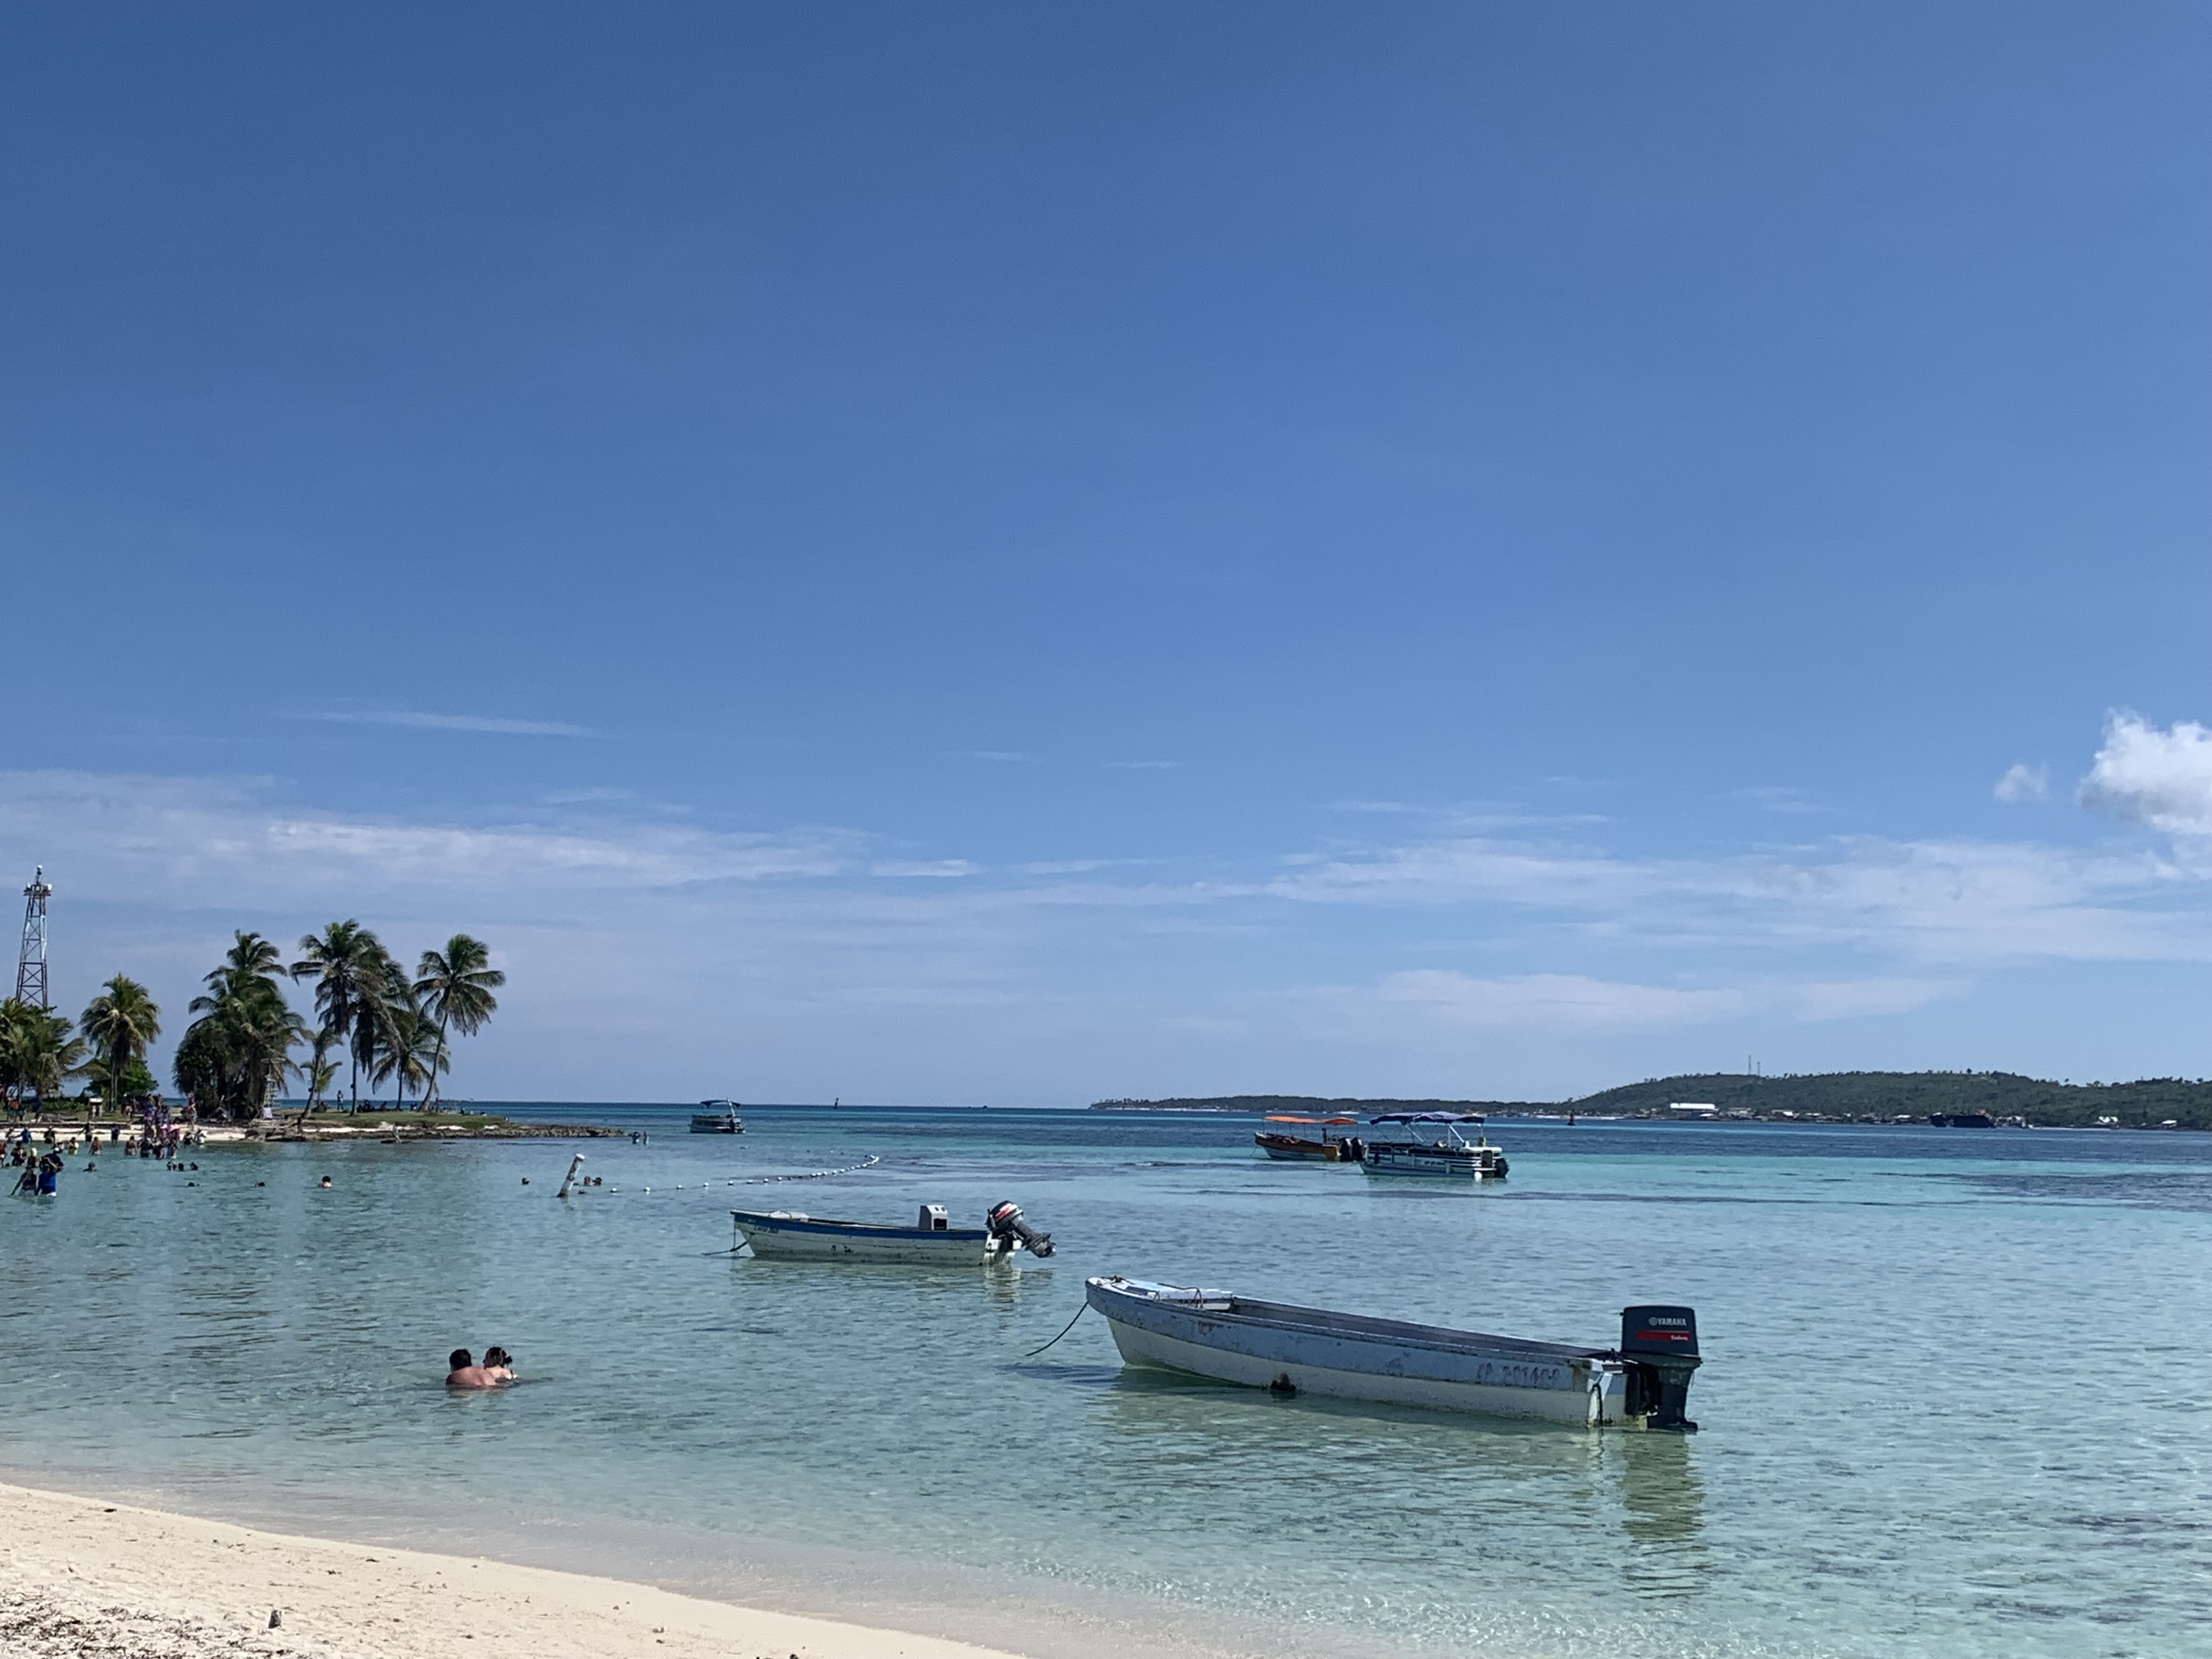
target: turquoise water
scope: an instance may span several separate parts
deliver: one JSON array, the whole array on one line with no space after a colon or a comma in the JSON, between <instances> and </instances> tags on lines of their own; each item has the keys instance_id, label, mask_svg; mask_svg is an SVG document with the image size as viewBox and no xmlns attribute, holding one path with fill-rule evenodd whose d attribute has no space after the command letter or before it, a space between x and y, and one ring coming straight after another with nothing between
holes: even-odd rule
<instances>
[{"instance_id":1,"label":"turquoise water","mask_svg":"<svg viewBox=\"0 0 2212 1659\"><path fill-rule=\"evenodd\" d=\"M1741 1126L1494 1124L1514 1167L1504 1187L1450 1192L1256 1158L1249 1120L1194 1116L749 1109L744 1138L689 1137L671 1109L535 1107L650 1130L651 1141L582 1144L609 1188L562 1204L553 1195L571 1143L209 1149L196 1175L118 1158L0 1212L12 1273L0 1322L9 1389L0 1457L19 1477L318 1530L544 1559L1010 1641L1038 1607L1066 1620L1036 1651L1497 1652L1531 1656L2103 1656L2200 1650L2212 1552L2205 1287L2212 1264L2212 1141L2190 1136ZM1095 1315L1036 1358L1097 1272L1125 1273L1555 1340L1609 1343L1625 1303L1680 1299L1698 1308L1707 1361L1691 1396L1697 1437L1610 1435L1319 1402L1122 1372ZM969 1218L1005 1197L1057 1236L1060 1255L1012 1274L770 1263L726 1256L731 1204L900 1220L927 1200ZM439 1383L447 1348L512 1348L529 1382L497 1396L449 1397ZM741 1188L699 1183L849 1164L871 1153L876 1168L831 1181Z\"/></svg>"}]
</instances>

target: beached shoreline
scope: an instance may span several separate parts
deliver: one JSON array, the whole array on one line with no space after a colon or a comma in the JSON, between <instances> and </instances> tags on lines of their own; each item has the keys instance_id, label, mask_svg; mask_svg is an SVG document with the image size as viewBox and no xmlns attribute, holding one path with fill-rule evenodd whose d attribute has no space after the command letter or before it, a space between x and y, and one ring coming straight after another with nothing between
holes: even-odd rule
<instances>
[{"instance_id":1,"label":"beached shoreline","mask_svg":"<svg viewBox=\"0 0 2212 1659\"><path fill-rule=\"evenodd\" d=\"M1012 1659L1004 1650L697 1598L623 1581L483 1560L282 1534L164 1511L10 1486L0 1486L0 1555L7 1581L0 1595L0 1651L33 1655L129 1654L137 1659L202 1659L202 1656L370 1656L372 1659L447 1659L463 1640L557 1659Z\"/></svg>"}]
</instances>

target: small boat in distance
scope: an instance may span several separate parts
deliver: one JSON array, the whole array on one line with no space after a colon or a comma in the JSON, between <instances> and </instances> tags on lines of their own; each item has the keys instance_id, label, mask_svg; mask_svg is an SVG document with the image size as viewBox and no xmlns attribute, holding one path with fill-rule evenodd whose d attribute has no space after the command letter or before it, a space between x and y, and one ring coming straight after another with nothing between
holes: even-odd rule
<instances>
[{"instance_id":1,"label":"small boat in distance","mask_svg":"<svg viewBox=\"0 0 2212 1659\"><path fill-rule=\"evenodd\" d=\"M1052 1237L1026 1223L1018 1205L1000 1202L988 1212L982 1228L951 1228L944 1206L921 1205L918 1224L913 1226L817 1218L798 1212L732 1212L735 1230L757 1258L786 1260L842 1260L893 1264L985 1265L1004 1261L1018 1250L1025 1249L1042 1260L1054 1254Z\"/></svg>"},{"instance_id":2,"label":"small boat in distance","mask_svg":"<svg viewBox=\"0 0 2212 1659\"><path fill-rule=\"evenodd\" d=\"M1358 1119L1352 1116L1322 1118L1289 1115L1267 1115L1266 1123L1297 1127L1274 1131L1264 1130L1255 1133L1255 1142L1269 1158L1282 1160L1351 1161L1357 1158L1358 1142L1345 1138L1330 1139L1326 1131L1331 1127L1356 1126ZM1320 1134L1299 1133L1297 1129L1319 1129Z\"/></svg>"},{"instance_id":3,"label":"small boat in distance","mask_svg":"<svg viewBox=\"0 0 2212 1659\"><path fill-rule=\"evenodd\" d=\"M1687 1386L1699 1363L1694 1310L1677 1305L1641 1305L1623 1310L1620 1347L1600 1349L1502 1336L1246 1298L1225 1291L1174 1286L1115 1276L1086 1280L1086 1304L1105 1316L1125 1364L1165 1369L1291 1395L1302 1393L1489 1414L1534 1418L1583 1426L1693 1431L1685 1414Z\"/></svg>"},{"instance_id":4,"label":"small boat in distance","mask_svg":"<svg viewBox=\"0 0 2212 1659\"><path fill-rule=\"evenodd\" d=\"M710 1099L700 1103L702 1110L691 1115L689 1131L694 1133L721 1133L734 1134L743 1133L743 1125L738 1111L738 1103L732 1100Z\"/></svg>"},{"instance_id":5,"label":"small boat in distance","mask_svg":"<svg viewBox=\"0 0 2212 1659\"><path fill-rule=\"evenodd\" d=\"M1386 1114L1370 1120L1371 1124L1409 1126L1416 1132L1397 1139L1367 1139L1363 1148L1363 1167L1369 1175L1437 1177L1475 1181L1505 1178L1510 1167L1501 1149L1490 1146L1480 1133L1474 1143L1468 1143L1457 1127L1465 1122L1483 1123L1480 1115L1437 1112ZM1428 1126L1439 1126L1442 1135L1433 1135Z\"/></svg>"}]
</instances>

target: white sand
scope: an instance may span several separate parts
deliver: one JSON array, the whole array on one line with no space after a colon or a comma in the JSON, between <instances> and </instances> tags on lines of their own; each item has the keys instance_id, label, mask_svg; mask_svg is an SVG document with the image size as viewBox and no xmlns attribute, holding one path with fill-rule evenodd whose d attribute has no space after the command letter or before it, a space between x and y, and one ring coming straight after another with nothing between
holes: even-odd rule
<instances>
[{"instance_id":1,"label":"white sand","mask_svg":"<svg viewBox=\"0 0 2212 1659\"><path fill-rule=\"evenodd\" d=\"M200 1656L298 1656L307 1659L441 1659L477 1651L551 1659L1011 1659L1004 1650L692 1598L624 1582L448 1556L286 1536L158 1511L0 1485L0 1655L129 1655L131 1659L200 1659Z\"/></svg>"}]
</instances>

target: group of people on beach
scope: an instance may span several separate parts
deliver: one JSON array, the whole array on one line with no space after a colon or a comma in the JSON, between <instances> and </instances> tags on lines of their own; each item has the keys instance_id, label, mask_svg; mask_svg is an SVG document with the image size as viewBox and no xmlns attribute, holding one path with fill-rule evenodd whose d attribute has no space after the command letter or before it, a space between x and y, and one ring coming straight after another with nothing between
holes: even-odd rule
<instances>
[{"instance_id":1,"label":"group of people on beach","mask_svg":"<svg viewBox=\"0 0 2212 1659\"><path fill-rule=\"evenodd\" d=\"M445 1382L450 1389L480 1389L501 1387L516 1380L512 1358L503 1347L495 1346L486 1350L482 1364L475 1363L469 1349L455 1349L449 1357L449 1372Z\"/></svg>"}]
</instances>

